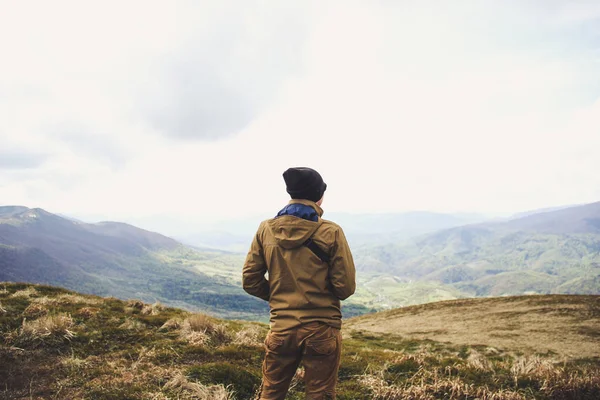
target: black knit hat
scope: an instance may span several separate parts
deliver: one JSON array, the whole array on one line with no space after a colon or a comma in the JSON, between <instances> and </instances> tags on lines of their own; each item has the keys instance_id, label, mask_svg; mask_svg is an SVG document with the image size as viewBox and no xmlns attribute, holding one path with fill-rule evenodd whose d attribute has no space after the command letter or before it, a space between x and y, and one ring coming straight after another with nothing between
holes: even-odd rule
<instances>
[{"instance_id":1,"label":"black knit hat","mask_svg":"<svg viewBox=\"0 0 600 400\"><path fill-rule=\"evenodd\" d=\"M321 199L327 187L320 174L313 169L305 167L288 168L283 174L286 185L286 189L292 199L307 199L316 202Z\"/></svg>"}]
</instances>

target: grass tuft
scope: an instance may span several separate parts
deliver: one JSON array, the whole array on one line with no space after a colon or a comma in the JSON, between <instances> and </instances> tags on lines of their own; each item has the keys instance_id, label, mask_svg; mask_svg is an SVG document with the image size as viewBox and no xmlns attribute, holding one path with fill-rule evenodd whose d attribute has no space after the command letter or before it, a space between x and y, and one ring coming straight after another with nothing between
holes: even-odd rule
<instances>
[{"instance_id":1,"label":"grass tuft","mask_svg":"<svg viewBox=\"0 0 600 400\"><path fill-rule=\"evenodd\" d=\"M196 332L205 332L209 333L214 329L215 325L214 319L204 314L193 314L184 320L183 325L185 329Z\"/></svg>"},{"instance_id":2,"label":"grass tuft","mask_svg":"<svg viewBox=\"0 0 600 400\"><path fill-rule=\"evenodd\" d=\"M76 316L77 316L84 319L88 319L93 317L97 315L100 310L99 308L89 307L83 307L78 310L77 309Z\"/></svg>"},{"instance_id":3,"label":"grass tuft","mask_svg":"<svg viewBox=\"0 0 600 400\"><path fill-rule=\"evenodd\" d=\"M164 385L163 389L174 391L179 396L176 398L183 399L212 400L232 400L235 398L233 393L228 390L223 384L211 385L206 385L195 382L190 382L187 377L180 372L178 372Z\"/></svg>"},{"instance_id":4,"label":"grass tuft","mask_svg":"<svg viewBox=\"0 0 600 400\"><path fill-rule=\"evenodd\" d=\"M24 319L20 330L16 339L17 345L36 347L40 345L49 346L61 344L72 339L76 334L70 330L73 326L73 320L70 315L64 314L44 316L38 319L31 321Z\"/></svg>"},{"instance_id":5,"label":"grass tuft","mask_svg":"<svg viewBox=\"0 0 600 400\"><path fill-rule=\"evenodd\" d=\"M155 302L155 303L151 305L149 304L145 304L139 312L143 315L154 315L152 316L158 315L163 311L165 310L165 306L164 306L159 302Z\"/></svg>"},{"instance_id":6,"label":"grass tuft","mask_svg":"<svg viewBox=\"0 0 600 400\"><path fill-rule=\"evenodd\" d=\"M76 304L96 305L102 303L102 300L90 296L86 296L75 294L65 293L53 297L45 296L39 297L33 300L33 303L49 306L60 306Z\"/></svg>"},{"instance_id":7,"label":"grass tuft","mask_svg":"<svg viewBox=\"0 0 600 400\"><path fill-rule=\"evenodd\" d=\"M203 314L193 314L185 319L181 325L180 334L181 338L191 344L199 346L211 345L216 347L230 343L233 338L231 333L226 325L218 323L212 318Z\"/></svg>"},{"instance_id":8,"label":"grass tuft","mask_svg":"<svg viewBox=\"0 0 600 400\"><path fill-rule=\"evenodd\" d=\"M256 325L249 325L244 327L236 333L232 341L238 345L252 347L263 347L263 339L265 335L265 330Z\"/></svg>"},{"instance_id":9,"label":"grass tuft","mask_svg":"<svg viewBox=\"0 0 600 400\"><path fill-rule=\"evenodd\" d=\"M39 295L38 294L37 290L33 287L30 286L26 288L21 290L18 290L11 294L10 297L15 298L19 297L28 298L35 296Z\"/></svg>"},{"instance_id":10,"label":"grass tuft","mask_svg":"<svg viewBox=\"0 0 600 400\"><path fill-rule=\"evenodd\" d=\"M37 318L48 314L48 310L44 305L33 302L23 311L23 316L27 318Z\"/></svg>"},{"instance_id":11,"label":"grass tuft","mask_svg":"<svg viewBox=\"0 0 600 400\"><path fill-rule=\"evenodd\" d=\"M182 327L183 321L181 318L172 318L168 320L158 329L161 331L169 331L179 329Z\"/></svg>"},{"instance_id":12,"label":"grass tuft","mask_svg":"<svg viewBox=\"0 0 600 400\"><path fill-rule=\"evenodd\" d=\"M139 312L144 308L145 304L140 300L135 299L131 299L127 301L126 306L129 312Z\"/></svg>"},{"instance_id":13,"label":"grass tuft","mask_svg":"<svg viewBox=\"0 0 600 400\"><path fill-rule=\"evenodd\" d=\"M249 399L254 395L260 385L261 377L257 374L250 371L242 366L227 362L215 362L213 363L207 363L189 368L187 372L187 376L204 384L213 383L217 383L232 388L239 397L243 399Z\"/></svg>"},{"instance_id":14,"label":"grass tuft","mask_svg":"<svg viewBox=\"0 0 600 400\"><path fill-rule=\"evenodd\" d=\"M136 319L127 318L119 327L121 329L129 330L138 331L144 330L147 326L142 322Z\"/></svg>"}]
</instances>

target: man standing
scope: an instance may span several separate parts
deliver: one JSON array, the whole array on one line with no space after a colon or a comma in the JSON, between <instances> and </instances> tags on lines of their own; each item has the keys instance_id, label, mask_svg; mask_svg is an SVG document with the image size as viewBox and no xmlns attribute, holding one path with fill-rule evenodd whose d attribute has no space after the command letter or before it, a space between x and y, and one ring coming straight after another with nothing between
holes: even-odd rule
<instances>
[{"instance_id":1,"label":"man standing","mask_svg":"<svg viewBox=\"0 0 600 400\"><path fill-rule=\"evenodd\" d=\"M269 302L270 310L270 330L265 341L265 354L260 400L284 400L291 381L301 361L305 369L306 399L334 399L341 352L341 302L355 292L355 268L350 250L342 229L333 222L321 219L323 195L327 186L318 172L310 168L290 168L282 174L292 200L275 217L261 223L254 238L243 269L243 287L246 292ZM268 281L265 275L268 271Z\"/></svg>"}]
</instances>

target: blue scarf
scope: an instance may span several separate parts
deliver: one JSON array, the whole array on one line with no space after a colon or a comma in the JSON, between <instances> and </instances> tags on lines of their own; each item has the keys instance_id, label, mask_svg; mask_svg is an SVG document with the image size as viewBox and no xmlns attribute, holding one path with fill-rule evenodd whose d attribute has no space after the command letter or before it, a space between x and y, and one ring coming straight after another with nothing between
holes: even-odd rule
<instances>
[{"instance_id":1,"label":"blue scarf","mask_svg":"<svg viewBox=\"0 0 600 400\"><path fill-rule=\"evenodd\" d=\"M319 217L317 211L313 208L303 204L296 203L292 204L289 204L281 210L280 210L275 218L286 215L290 215L314 222L318 222Z\"/></svg>"}]
</instances>

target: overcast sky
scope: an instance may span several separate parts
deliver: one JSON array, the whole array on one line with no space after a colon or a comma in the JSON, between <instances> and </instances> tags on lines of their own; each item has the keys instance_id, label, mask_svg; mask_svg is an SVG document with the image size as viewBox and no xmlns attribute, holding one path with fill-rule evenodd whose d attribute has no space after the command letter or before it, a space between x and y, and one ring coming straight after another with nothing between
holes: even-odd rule
<instances>
[{"instance_id":1,"label":"overcast sky","mask_svg":"<svg viewBox=\"0 0 600 400\"><path fill-rule=\"evenodd\" d=\"M0 1L0 203L41 207L54 212L99 219L128 220L168 216L196 221L276 212L288 199L281 174L289 166L310 166L320 171L328 185L324 209L353 212L423 211L501 213L600 200L600 1L314 1L96 1Z\"/></svg>"}]
</instances>

